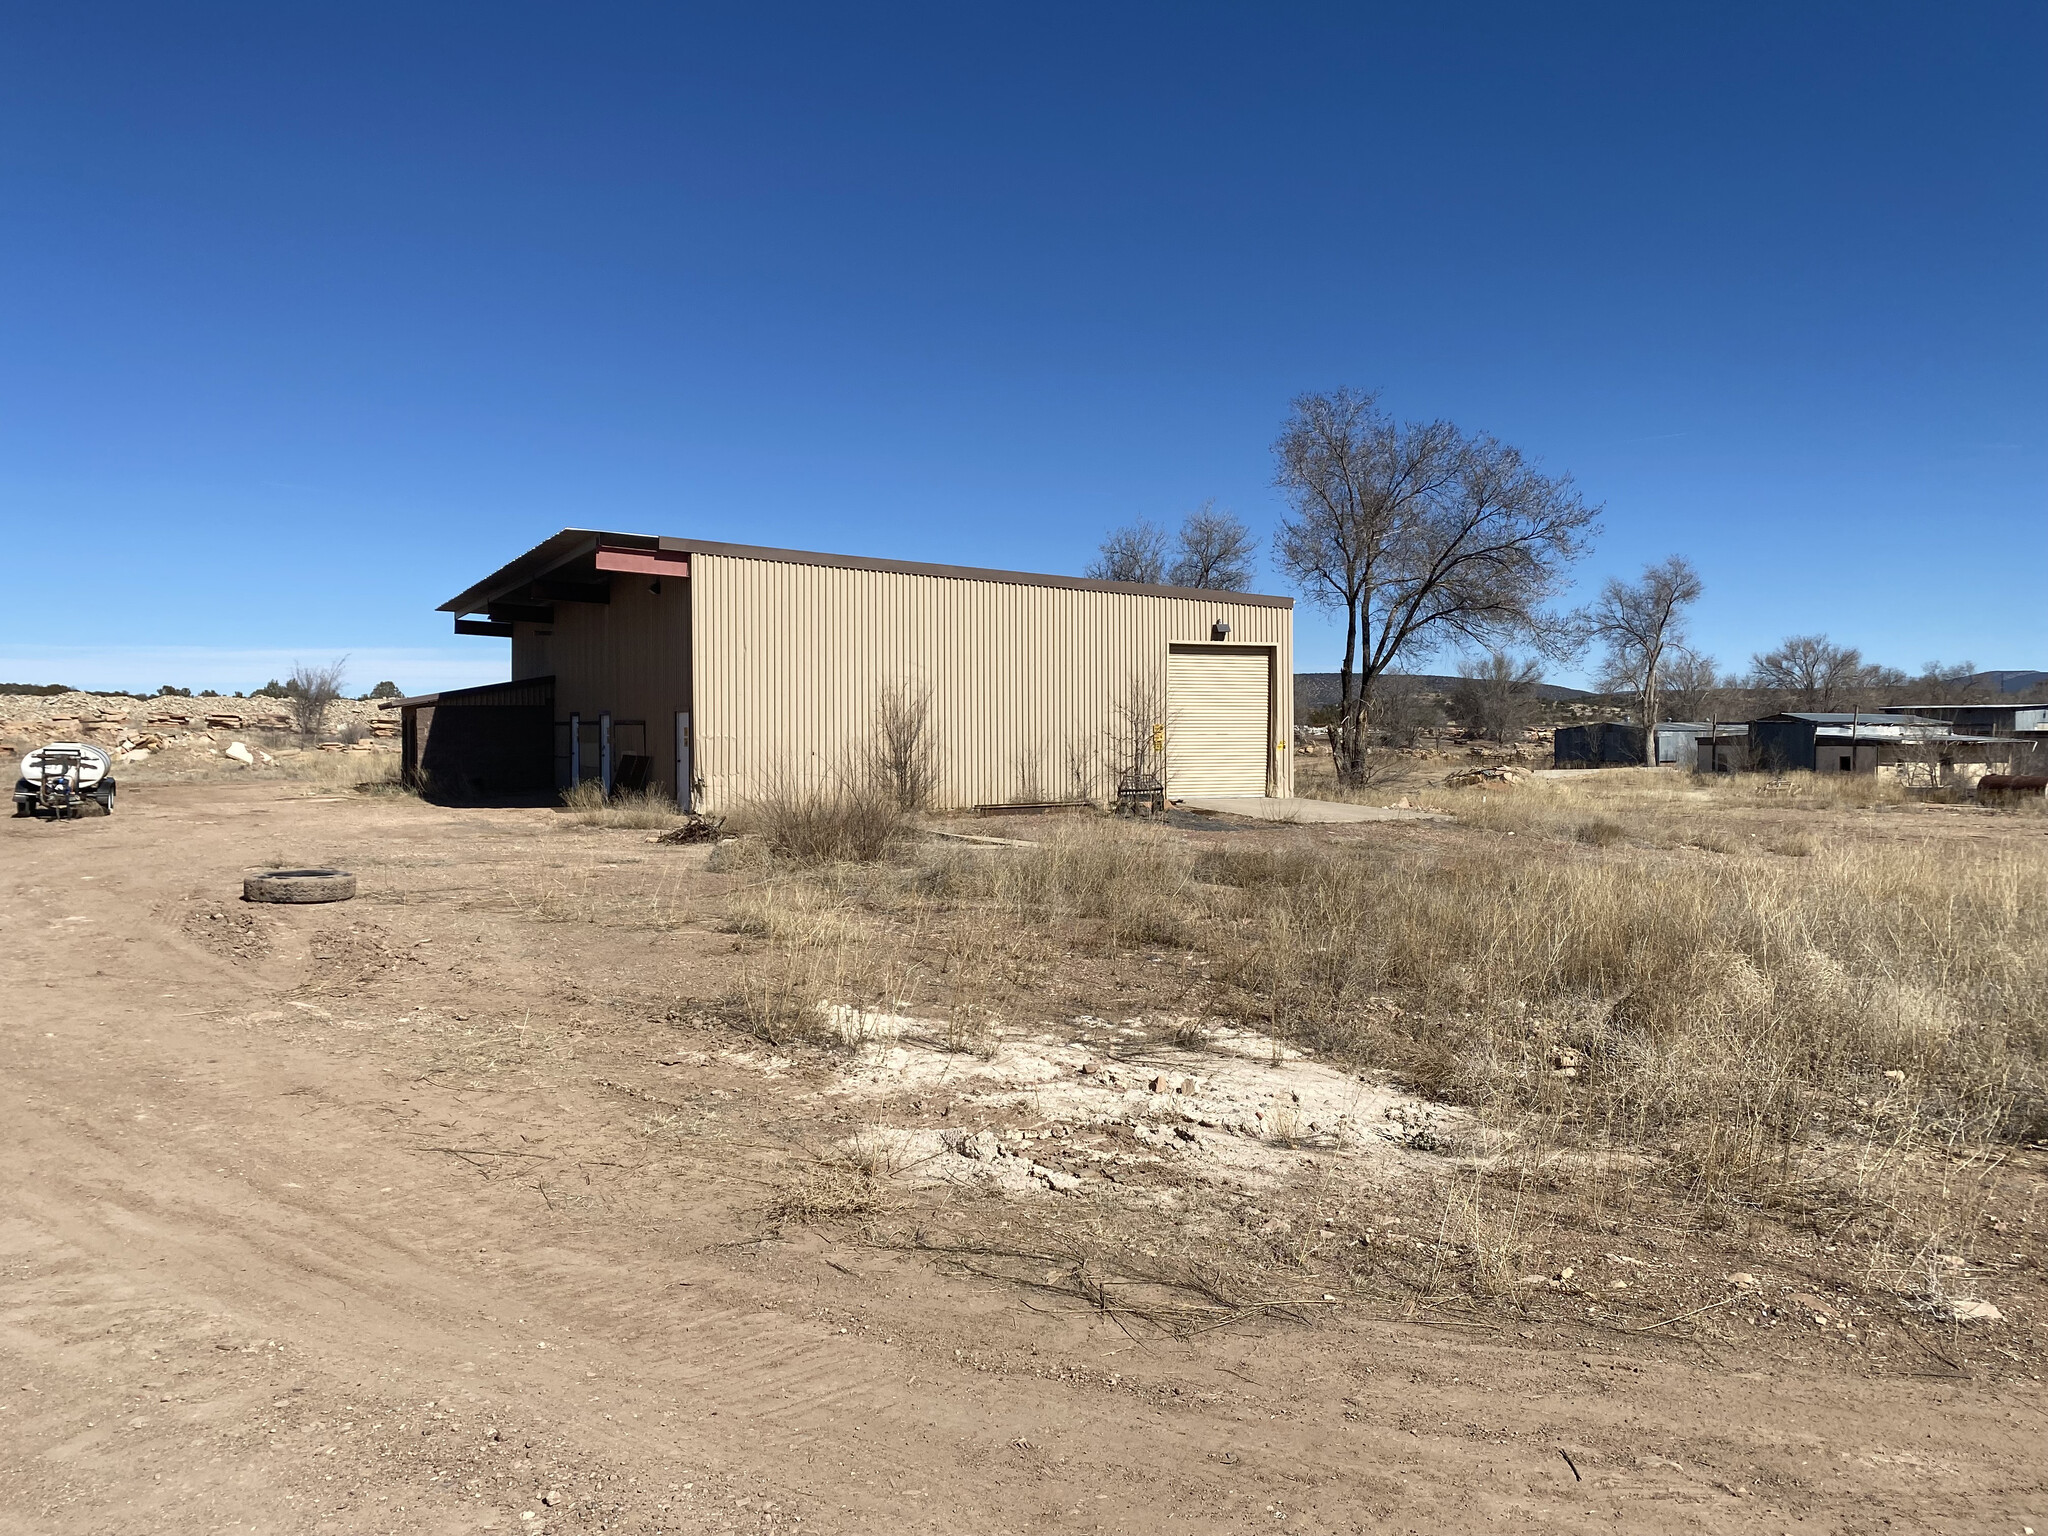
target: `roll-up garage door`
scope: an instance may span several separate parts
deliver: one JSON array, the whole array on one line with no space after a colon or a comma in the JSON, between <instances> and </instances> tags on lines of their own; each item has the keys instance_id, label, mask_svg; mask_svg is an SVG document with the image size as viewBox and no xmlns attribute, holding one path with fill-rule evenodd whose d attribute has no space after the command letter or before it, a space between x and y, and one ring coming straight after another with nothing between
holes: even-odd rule
<instances>
[{"instance_id":1,"label":"roll-up garage door","mask_svg":"<svg viewBox=\"0 0 2048 1536\"><path fill-rule=\"evenodd\" d=\"M1175 794L1264 796L1267 792L1269 745L1269 653L1257 651L1173 651L1169 657L1169 716L1166 758L1168 791Z\"/></svg>"}]
</instances>

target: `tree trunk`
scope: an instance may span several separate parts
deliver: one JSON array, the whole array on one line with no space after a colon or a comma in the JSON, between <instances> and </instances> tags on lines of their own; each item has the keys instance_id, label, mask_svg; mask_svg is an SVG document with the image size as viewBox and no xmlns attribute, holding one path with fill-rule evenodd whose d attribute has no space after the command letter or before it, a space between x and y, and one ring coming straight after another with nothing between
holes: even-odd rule
<instances>
[{"instance_id":1,"label":"tree trunk","mask_svg":"<svg viewBox=\"0 0 2048 1536\"><path fill-rule=\"evenodd\" d=\"M1362 781L1364 764L1364 705L1363 688L1356 669L1358 630L1357 597L1347 602L1347 628L1340 672L1340 711L1338 724L1332 728L1332 749L1339 786L1354 786Z\"/></svg>"},{"instance_id":2,"label":"tree trunk","mask_svg":"<svg viewBox=\"0 0 2048 1536\"><path fill-rule=\"evenodd\" d=\"M1645 766L1655 769L1658 764L1655 735L1658 713L1657 667L1654 660L1645 675L1643 694L1643 711L1645 727Z\"/></svg>"}]
</instances>

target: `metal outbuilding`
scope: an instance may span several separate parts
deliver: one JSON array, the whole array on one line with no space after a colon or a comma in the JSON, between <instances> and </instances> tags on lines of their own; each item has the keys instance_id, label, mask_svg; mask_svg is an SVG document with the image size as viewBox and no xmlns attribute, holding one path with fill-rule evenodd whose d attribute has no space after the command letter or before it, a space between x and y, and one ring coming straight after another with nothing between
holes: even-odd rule
<instances>
[{"instance_id":1,"label":"metal outbuilding","mask_svg":"<svg viewBox=\"0 0 2048 1536\"><path fill-rule=\"evenodd\" d=\"M1162 774L1169 794L1286 796L1292 792L1292 599L574 529L555 535L444 604L460 633L510 639L512 684L551 682L550 755L555 788L588 779L673 793L694 809L722 813L762 794L842 783L864 771L884 712L907 701L926 710L937 804L951 807L1111 800L1132 772Z\"/></svg>"},{"instance_id":2,"label":"metal outbuilding","mask_svg":"<svg viewBox=\"0 0 2048 1536\"><path fill-rule=\"evenodd\" d=\"M553 678L542 676L387 701L380 707L401 712L402 777L407 784L469 799L516 797L546 792L553 787Z\"/></svg>"},{"instance_id":3,"label":"metal outbuilding","mask_svg":"<svg viewBox=\"0 0 2048 1536\"><path fill-rule=\"evenodd\" d=\"M1560 727L1555 731L1553 745L1553 766L1559 768L1591 768L1621 766L1642 766L1645 762L1645 733L1641 726L1609 721Z\"/></svg>"},{"instance_id":4,"label":"metal outbuilding","mask_svg":"<svg viewBox=\"0 0 2048 1536\"><path fill-rule=\"evenodd\" d=\"M1966 735L1952 730L1946 720L1900 713L1792 712L1759 719L1699 740L1700 771L1810 772L1822 775L1851 774L1876 775L1915 789L1971 789L1986 774L2009 774L2030 745L2019 738Z\"/></svg>"},{"instance_id":5,"label":"metal outbuilding","mask_svg":"<svg viewBox=\"0 0 2048 1536\"><path fill-rule=\"evenodd\" d=\"M1646 766L1644 727L1624 722L1605 721L1557 728L1553 741L1553 766L1559 768L1593 768L1619 766ZM1688 771L1695 767L1696 743L1713 730L1709 722L1659 721L1655 729L1657 766L1675 766Z\"/></svg>"},{"instance_id":6,"label":"metal outbuilding","mask_svg":"<svg viewBox=\"0 0 2048 1536\"><path fill-rule=\"evenodd\" d=\"M1909 714L1946 722L1955 733L1990 737L2023 736L2035 739L2048 739L2048 704L1979 703L1884 707L1887 714Z\"/></svg>"}]
</instances>

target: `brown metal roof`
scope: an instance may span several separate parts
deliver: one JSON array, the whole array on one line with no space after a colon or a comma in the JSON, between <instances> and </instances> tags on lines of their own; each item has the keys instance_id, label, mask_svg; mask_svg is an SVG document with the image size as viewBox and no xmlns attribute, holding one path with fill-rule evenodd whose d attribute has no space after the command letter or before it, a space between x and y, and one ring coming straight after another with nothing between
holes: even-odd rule
<instances>
[{"instance_id":1,"label":"brown metal roof","mask_svg":"<svg viewBox=\"0 0 2048 1536\"><path fill-rule=\"evenodd\" d=\"M490 601L594 552L600 544L797 564L1136 595L1189 597L1292 609L1294 599L1287 597L1108 581L1059 575L913 562L677 538L567 528L508 563L493 574L442 605L439 610L460 615L487 611Z\"/></svg>"},{"instance_id":2,"label":"brown metal roof","mask_svg":"<svg viewBox=\"0 0 2048 1536\"><path fill-rule=\"evenodd\" d=\"M549 675L486 684L382 701L380 709L405 709L456 703L475 705L510 705L544 703L551 701L555 678Z\"/></svg>"}]
</instances>

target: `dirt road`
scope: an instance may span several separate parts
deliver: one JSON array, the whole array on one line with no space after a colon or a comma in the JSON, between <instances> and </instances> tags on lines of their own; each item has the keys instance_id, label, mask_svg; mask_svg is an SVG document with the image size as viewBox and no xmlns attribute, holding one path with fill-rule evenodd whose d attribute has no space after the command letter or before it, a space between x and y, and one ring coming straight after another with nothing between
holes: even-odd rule
<instances>
[{"instance_id":1,"label":"dirt road","mask_svg":"<svg viewBox=\"0 0 2048 1536\"><path fill-rule=\"evenodd\" d=\"M138 789L112 819L0 826L0 1532L37 1533L611 1531L2012 1531L2048 1527L2039 1383L1856 1373L1659 1342L1351 1318L1137 1343L1110 1319L1037 1308L1014 1290L947 1277L924 1258L763 1227L764 1194L802 1143L774 1080L710 1064L664 1065L699 1027L670 1018L675 996L711 994L733 941L708 919L664 931L541 920L589 865L648 853L633 835L572 855L545 811L445 811L404 799L309 798L255 785ZM242 871L274 859L354 868L365 894L333 907L253 911L236 900ZM689 902L702 853L664 849L645 899Z\"/></svg>"}]
</instances>

